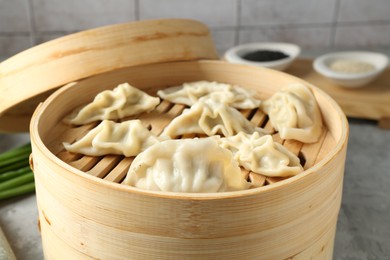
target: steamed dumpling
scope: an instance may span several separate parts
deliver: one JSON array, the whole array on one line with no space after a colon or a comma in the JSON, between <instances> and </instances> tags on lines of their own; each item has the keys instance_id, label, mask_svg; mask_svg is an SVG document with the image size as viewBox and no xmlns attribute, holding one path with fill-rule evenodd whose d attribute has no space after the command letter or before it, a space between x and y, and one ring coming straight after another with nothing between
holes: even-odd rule
<instances>
[{"instance_id":1,"label":"steamed dumpling","mask_svg":"<svg viewBox=\"0 0 390 260\"><path fill-rule=\"evenodd\" d=\"M322 119L320 110L313 94L309 88L302 84L293 84L276 93L267 100L262 103L261 107L268 115L271 122L275 129L279 131L280 137L284 139L294 139L306 143L312 143L318 141L322 131Z\"/></svg>"},{"instance_id":2,"label":"steamed dumpling","mask_svg":"<svg viewBox=\"0 0 390 260\"><path fill-rule=\"evenodd\" d=\"M100 124L88 132L84 137L72 144L64 143L65 149L71 152L94 156L98 156L110 154L117 154L124 155L128 157L135 156L152 145L159 142L162 138L156 136L143 126L140 120L132 120L119 123L107 120L103 120Z\"/></svg>"},{"instance_id":3,"label":"steamed dumpling","mask_svg":"<svg viewBox=\"0 0 390 260\"><path fill-rule=\"evenodd\" d=\"M214 138L205 138L197 139L189 139L169 140L158 143L150 147L136 157L131 165L126 177L123 183L129 185L148 190L175 192L188 192L192 193L205 192L219 192L241 190L248 188L249 184L242 175L238 164L233 158L231 152L219 146Z\"/></svg>"},{"instance_id":4,"label":"steamed dumpling","mask_svg":"<svg viewBox=\"0 0 390 260\"><path fill-rule=\"evenodd\" d=\"M282 145L274 141L271 135L266 135L262 136L255 132L252 134L247 134L242 132L234 136L219 139L220 145L225 148L231 151L235 160L237 160L241 166L250 171L271 177L286 177L293 176L303 171L299 158Z\"/></svg>"},{"instance_id":5,"label":"steamed dumpling","mask_svg":"<svg viewBox=\"0 0 390 260\"><path fill-rule=\"evenodd\" d=\"M173 87L163 90L158 91L157 93L161 98L174 103L184 104L188 106L191 106L197 102L201 98L211 98L227 105L240 109L251 109L259 107L261 101L252 97L255 95L252 91L245 89L241 87L223 83L203 81L197 81L195 82L185 83L182 85Z\"/></svg>"},{"instance_id":6,"label":"steamed dumpling","mask_svg":"<svg viewBox=\"0 0 390 260\"><path fill-rule=\"evenodd\" d=\"M160 100L158 97L153 97L138 89L126 83L122 83L112 90L106 90L96 95L93 101L77 111L77 110L70 114L64 121L69 124L80 125L104 119L114 120L123 118L129 116L151 111L159 104Z\"/></svg>"},{"instance_id":7,"label":"steamed dumpling","mask_svg":"<svg viewBox=\"0 0 390 260\"><path fill-rule=\"evenodd\" d=\"M181 115L173 119L170 124L166 127L162 133L162 135L173 137L185 134L205 134L209 136L220 134L227 136L232 136L239 132L251 133L255 131L263 132L264 130L254 125L248 120L237 110L224 104L211 99L199 100L189 109L185 109Z\"/></svg>"}]
</instances>

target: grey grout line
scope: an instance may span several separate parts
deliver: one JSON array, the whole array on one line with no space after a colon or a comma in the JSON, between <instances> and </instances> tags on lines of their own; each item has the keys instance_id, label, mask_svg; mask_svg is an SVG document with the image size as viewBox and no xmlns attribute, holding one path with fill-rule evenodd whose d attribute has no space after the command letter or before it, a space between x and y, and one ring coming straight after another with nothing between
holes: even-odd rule
<instances>
[{"instance_id":1,"label":"grey grout line","mask_svg":"<svg viewBox=\"0 0 390 260\"><path fill-rule=\"evenodd\" d=\"M377 20L373 21L341 21L343 22L337 21L337 26L363 26L380 25L390 25L390 20Z\"/></svg>"},{"instance_id":2,"label":"grey grout line","mask_svg":"<svg viewBox=\"0 0 390 260\"><path fill-rule=\"evenodd\" d=\"M340 0L336 0L335 6L333 14L333 20L331 29L330 40L330 47L335 47L335 41L337 28L339 15L340 7Z\"/></svg>"},{"instance_id":3,"label":"grey grout line","mask_svg":"<svg viewBox=\"0 0 390 260\"><path fill-rule=\"evenodd\" d=\"M294 24L273 24L251 25L241 25L239 29L242 30L248 30L269 29L279 29L300 28L321 28L323 27L328 28L334 25L333 21L326 23L304 23L298 24L300 23ZM372 21L368 22L337 22L337 27L343 27L350 26L348 27L365 26L386 25L390 25L390 21ZM217 29L219 28L215 28L213 29Z\"/></svg>"},{"instance_id":4,"label":"grey grout line","mask_svg":"<svg viewBox=\"0 0 390 260\"><path fill-rule=\"evenodd\" d=\"M29 36L31 35L30 31L27 31L23 32L0 32L0 36Z\"/></svg>"},{"instance_id":5,"label":"grey grout line","mask_svg":"<svg viewBox=\"0 0 390 260\"><path fill-rule=\"evenodd\" d=\"M32 2L32 0L29 0L27 1L28 5L29 25L30 33L30 38L31 46L35 46L37 43L38 45L36 25L34 17L34 8Z\"/></svg>"},{"instance_id":6,"label":"grey grout line","mask_svg":"<svg viewBox=\"0 0 390 260\"><path fill-rule=\"evenodd\" d=\"M134 3L134 17L135 21L141 20L140 19L140 0L135 0Z\"/></svg>"},{"instance_id":7,"label":"grey grout line","mask_svg":"<svg viewBox=\"0 0 390 260\"><path fill-rule=\"evenodd\" d=\"M238 45L240 43L240 39L241 21L241 16L242 6L242 2L241 0L237 0L236 5L236 23L234 39L234 45Z\"/></svg>"}]
</instances>

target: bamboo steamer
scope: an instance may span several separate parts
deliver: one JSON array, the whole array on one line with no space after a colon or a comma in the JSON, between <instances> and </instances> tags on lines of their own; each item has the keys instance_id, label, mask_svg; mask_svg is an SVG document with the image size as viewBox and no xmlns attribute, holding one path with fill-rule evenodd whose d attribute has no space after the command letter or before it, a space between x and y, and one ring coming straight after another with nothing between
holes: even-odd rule
<instances>
[{"instance_id":1,"label":"bamboo steamer","mask_svg":"<svg viewBox=\"0 0 390 260\"><path fill-rule=\"evenodd\" d=\"M232 64L215 60L215 50L205 43L202 55L195 55L193 59L159 60L157 53L156 62L140 63L95 73L57 90L38 106L31 120L30 131L33 151L31 164L35 174L37 200L45 259L331 259L338 213L340 208L348 132L347 120L338 105L326 94L314 86L300 79L284 73L263 68ZM303 144L297 141L283 140L275 133L273 137L301 158L305 171L292 178L271 178L242 171L252 184L251 189L234 192L200 194L145 191L121 184L133 159L112 155L97 157L76 155L65 151L61 142L72 142L81 137L96 124L73 127L63 124L62 119L73 109L92 100L96 94L105 89L111 89L120 83L128 82L154 96L159 89L195 80L219 81L238 85L255 91L258 98L265 99L289 83L303 82L311 88L319 104L325 126L320 140L313 144ZM175 117L183 112L184 106L163 101L154 111L138 116L142 120L151 125L151 131L157 134ZM241 113L252 122L267 129L273 128L261 110L241 110ZM78 68L67 68L71 71Z\"/></svg>"},{"instance_id":2,"label":"bamboo steamer","mask_svg":"<svg viewBox=\"0 0 390 260\"><path fill-rule=\"evenodd\" d=\"M243 191L212 194L190 194L143 191L120 184L132 159L115 156L107 156L100 158L85 156L81 157L64 151L60 141L72 141L83 135L92 125L71 128L60 121L74 108L89 101L101 90L114 87L121 82L127 81L153 95L158 89L188 81L204 79L238 84L256 90L261 98L266 98L283 86L301 80L280 72L217 61L187 61L139 66L114 71L83 80L76 84L62 88L49 98L37 110L33 117L31 127L37 194L45 254L48 259L197 259L201 258L214 259L331 259L338 212L340 207L347 137L347 124L344 116L334 101L318 89L313 88L324 118L326 128L320 142L308 145L289 141L282 144L290 147L306 159L305 172L288 179L276 181L269 178L267 185ZM153 131L158 131L173 117L181 112L182 107L165 105L163 101L154 113L143 115L141 119L150 121Z\"/></svg>"}]
</instances>

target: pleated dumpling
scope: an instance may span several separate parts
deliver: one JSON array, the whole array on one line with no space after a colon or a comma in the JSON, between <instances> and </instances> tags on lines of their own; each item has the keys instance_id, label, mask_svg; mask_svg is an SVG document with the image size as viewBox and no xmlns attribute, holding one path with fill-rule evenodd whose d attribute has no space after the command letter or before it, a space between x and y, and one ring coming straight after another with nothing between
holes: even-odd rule
<instances>
[{"instance_id":1,"label":"pleated dumpling","mask_svg":"<svg viewBox=\"0 0 390 260\"><path fill-rule=\"evenodd\" d=\"M271 177L285 177L294 176L303 171L299 158L282 145L274 141L271 135L263 135L263 136L256 132L252 134L247 134L242 132L234 136L219 139L220 145L225 148L231 151L235 160L237 160L241 166L250 171Z\"/></svg>"},{"instance_id":2,"label":"pleated dumpling","mask_svg":"<svg viewBox=\"0 0 390 260\"><path fill-rule=\"evenodd\" d=\"M173 87L163 90L158 91L157 93L160 97L173 103L186 104L184 105L191 106L194 104L200 99L211 98L227 105L240 109L251 109L259 107L261 101L253 97L255 94L251 91L238 86L223 83L204 81L198 81L194 82L185 83L182 85Z\"/></svg>"},{"instance_id":3,"label":"pleated dumpling","mask_svg":"<svg viewBox=\"0 0 390 260\"><path fill-rule=\"evenodd\" d=\"M64 143L65 149L71 152L94 156L98 156L110 154L117 154L124 155L128 157L137 155L152 145L159 142L162 138L156 136L143 126L140 120L131 120L118 123L104 119L99 125L88 132L84 137L72 144Z\"/></svg>"},{"instance_id":4,"label":"pleated dumpling","mask_svg":"<svg viewBox=\"0 0 390 260\"><path fill-rule=\"evenodd\" d=\"M69 124L80 125L96 121L108 119L109 120L115 120L153 110L158 105L161 100L157 97L153 97L127 83L122 83L112 90L105 90L96 95L93 101L80 109L72 112L69 116L65 118L64 122Z\"/></svg>"},{"instance_id":5,"label":"pleated dumpling","mask_svg":"<svg viewBox=\"0 0 390 260\"><path fill-rule=\"evenodd\" d=\"M210 192L219 192L241 190L249 188L249 183L245 180L237 163L233 158L231 152L219 146L214 138L197 138L195 139L187 139L169 140L158 143L150 147L136 157L131 165L126 177L123 183L135 187L148 190L174 192L187 192L191 193Z\"/></svg>"},{"instance_id":6,"label":"pleated dumpling","mask_svg":"<svg viewBox=\"0 0 390 260\"><path fill-rule=\"evenodd\" d=\"M240 132L251 133L255 131L263 132L264 130L254 125L248 120L237 110L224 104L212 99L201 99L189 108L184 110L182 114L172 120L168 126L163 130L162 135L166 135L172 137L179 136L185 134L205 134L209 136L220 134L227 136L231 136Z\"/></svg>"},{"instance_id":7,"label":"pleated dumpling","mask_svg":"<svg viewBox=\"0 0 390 260\"><path fill-rule=\"evenodd\" d=\"M309 88L302 84L293 84L276 93L267 100L262 103L261 107L268 115L271 122L275 129L279 131L280 137L284 139L294 139L306 143L312 143L318 141L322 131L322 119L320 110L313 94Z\"/></svg>"}]
</instances>

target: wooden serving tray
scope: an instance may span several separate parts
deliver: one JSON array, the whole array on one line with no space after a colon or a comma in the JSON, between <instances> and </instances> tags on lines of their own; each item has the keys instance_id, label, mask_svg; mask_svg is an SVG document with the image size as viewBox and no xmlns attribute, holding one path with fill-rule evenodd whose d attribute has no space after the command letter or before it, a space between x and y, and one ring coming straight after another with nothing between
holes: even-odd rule
<instances>
[{"instance_id":1,"label":"wooden serving tray","mask_svg":"<svg viewBox=\"0 0 390 260\"><path fill-rule=\"evenodd\" d=\"M379 126L386 128L390 128L390 69L385 70L376 80L369 85L361 88L352 89L340 87L331 82L323 76L319 74L314 70L312 65L313 61L309 59L298 59L293 64L286 72L303 79L322 89L332 97L340 105L344 112L348 117L352 117L379 121Z\"/></svg>"}]
</instances>

